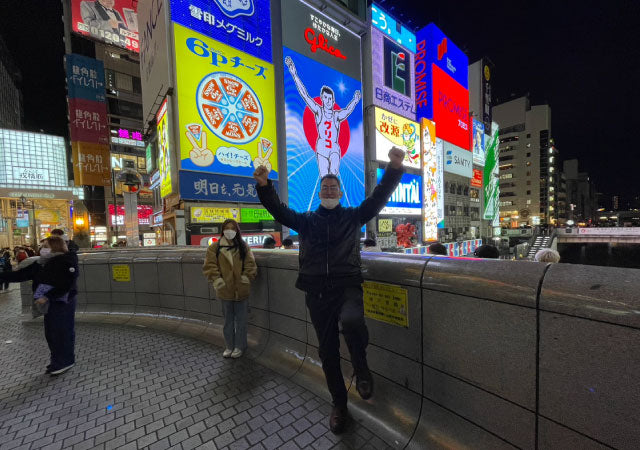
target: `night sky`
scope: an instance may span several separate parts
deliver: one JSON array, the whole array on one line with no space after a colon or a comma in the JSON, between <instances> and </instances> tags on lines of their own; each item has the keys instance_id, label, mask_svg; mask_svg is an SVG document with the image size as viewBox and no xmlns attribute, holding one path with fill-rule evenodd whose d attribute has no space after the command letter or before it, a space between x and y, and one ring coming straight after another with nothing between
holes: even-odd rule
<instances>
[{"instance_id":1,"label":"night sky","mask_svg":"<svg viewBox=\"0 0 640 450\"><path fill-rule=\"evenodd\" d=\"M637 179L640 169L638 112L632 106L640 106L640 22L640 3L629 0L566 2L551 1L525 2L502 1L482 2L418 2L414 0L380 0L379 5L415 30L433 21L469 56L470 63L487 55L496 65L493 81L494 97L501 102L530 92L532 104L549 103L552 109L552 134L562 159L579 158L582 170L590 173L599 191L607 194L640 195ZM63 63L64 46L61 2L57 0L22 0L18 2L2 2L0 9L0 32L22 73L26 129L68 136ZM413 5L421 3L425 5L417 10Z\"/></svg>"}]
</instances>

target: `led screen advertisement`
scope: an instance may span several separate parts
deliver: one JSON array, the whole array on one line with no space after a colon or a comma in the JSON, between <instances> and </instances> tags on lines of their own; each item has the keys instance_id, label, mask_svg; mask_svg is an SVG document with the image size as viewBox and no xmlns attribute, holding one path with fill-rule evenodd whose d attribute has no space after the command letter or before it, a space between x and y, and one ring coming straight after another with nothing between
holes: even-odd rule
<instances>
[{"instance_id":1,"label":"led screen advertisement","mask_svg":"<svg viewBox=\"0 0 640 450\"><path fill-rule=\"evenodd\" d=\"M113 204L109 204L108 208L110 217L110 226L116 225L121 226L125 225L125 221L126 211L124 205L117 205L117 216L116 213L116 208ZM152 206L146 205L137 205L138 224L150 226L151 224L151 217L153 213L153 209Z\"/></svg>"},{"instance_id":2,"label":"led screen advertisement","mask_svg":"<svg viewBox=\"0 0 640 450\"><path fill-rule=\"evenodd\" d=\"M413 215L420 216L422 213L422 177L416 175L405 173L402 178L396 189L392 194L386 205L379 214L383 215ZM377 184L381 181L385 171L379 168L377 170Z\"/></svg>"},{"instance_id":3,"label":"led screen advertisement","mask_svg":"<svg viewBox=\"0 0 640 450\"><path fill-rule=\"evenodd\" d=\"M470 150L469 102L468 90L464 88L438 67L433 66L433 88L434 94L433 119L436 123L438 127L438 137L466 150Z\"/></svg>"},{"instance_id":4,"label":"led screen advertisement","mask_svg":"<svg viewBox=\"0 0 640 450\"><path fill-rule=\"evenodd\" d=\"M130 50L134 52L139 52L139 42L137 12L138 0L71 0L72 16L72 28L75 33Z\"/></svg>"},{"instance_id":5,"label":"led screen advertisement","mask_svg":"<svg viewBox=\"0 0 640 450\"><path fill-rule=\"evenodd\" d=\"M371 10L371 21L372 25L394 41L414 53L416 52L416 38L415 34L405 27L400 24L378 5L372 3Z\"/></svg>"},{"instance_id":6,"label":"led screen advertisement","mask_svg":"<svg viewBox=\"0 0 640 450\"><path fill-rule=\"evenodd\" d=\"M171 0L171 19L175 22L218 41L224 44L271 63L272 59L270 0Z\"/></svg>"},{"instance_id":7,"label":"led screen advertisement","mask_svg":"<svg viewBox=\"0 0 640 450\"><path fill-rule=\"evenodd\" d=\"M385 37L383 33L372 27L371 32L373 91L373 100L374 104L395 113L415 120L416 115L415 102L413 95L415 79L414 74L414 54L399 45L392 40Z\"/></svg>"},{"instance_id":8,"label":"led screen advertisement","mask_svg":"<svg viewBox=\"0 0 640 450\"><path fill-rule=\"evenodd\" d=\"M420 128L418 123L397 115L391 113L380 108L375 108L376 159L385 162L389 161L388 152L395 146L405 150L405 158L403 162L404 166L416 169L420 169L420 151L421 147L420 138Z\"/></svg>"},{"instance_id":9,"label":"led screen advertisement","mask_svg":"<svg viewBox=\"0 0 640 450\"><path fill-rule=\"evenodd\" d=\"M483 173L481 170L477 169L473 169L473 175L471 179L470 184L472 187L476 187L480 188L482 187L483 177Z\"/></svg>"},{"instance_id":10,"label":"led screen advertisement","mask_svg":"<svg viewBox=\"0 0 640 450\"><path fill-rule=\"evenodd\" d=\"M429 68L434 64L452 78L464 88L468 90L468 58L465 53L452 42L433 22L421 29L416 35L417 44L416 49L417 59L424 59Z\"/></svg>"},{"instance_id":11,"label":"led screen advertisement","mask_svg":"<svg viewBox=\"0 0 640 450\"><path fill-rule=\"evenodd\" d=\"M485 162L485 128L484 124L480 121L473 119L472 134L472 143L473 163L478 165L483 166Z\"/></svg>"},{"instance_id":12,"label":"led screen advertisement","mask_svg":"<svg viewBox=\"0 0 640 450\"><path fill-rule=\"evenodd\" d=\"M493 121L492 126L492 136L485 136L486 142L486 158L483 175L484 197L484 213L483 218L492 222L492 226L499 226L499 166L499 129L497 124Z\"/></svg>"},{"instance_id":13,"label":"led screen advertisement","mask_svg":"<svg viewBox=\"0 0 640 450\"><path fill-rule=\"evenodd\" d=\"M168 98L165 98L156 116L159 152L158 159L158 164L160 175L161 196L163 198L173 193L172 184L172 153L170 135L169 105Z\"/></svg>"},{"instance_id":14,"label":"led screen advertisement","mask_svg":"<svg viewBox=\"0 0 640 450\"><path fill-rule=\"evenodd\" d=\"M278 166L276 132L274 71L272 65L176 24L174 29L178 93L181 169L185 170L221 174L237 177L252 177L255 168L262 164L270 170L269 178L276 180L278 176Z\"/></svg>"},{"instance_id":15,"label":"led screen advertisement","mask_svg":"<svg viewBox=\"0 0 640 450\"><path fill-rule=\"evenodd\" d=\"M435 123L426 119L422 119L421 123L422 133L422 163L423 185L423 236L425 241L432 241L438 239L438 233L437 229L444 226L444 202L443 179L443 161L442 148L438 145L436 137L436 127Z\"/></svg>"},{"instance_id":16,"label":"led screen advertisement","mask_svg":"<svg viewBox=\"0 0 640 450\"><path fill-rule=\"evenodd\" d=\"M360 53L360 38L314 9L296 1L290 1L282 12L283 25L284 87L289 188L289 206L295 210L306 211L318 208L319 201L320 178L327 174L336 174L341 182L344 194L342 202L345 206L359 205L364 198L364 153L363 114L361 98Z\"/></svg>"}]
</instances>

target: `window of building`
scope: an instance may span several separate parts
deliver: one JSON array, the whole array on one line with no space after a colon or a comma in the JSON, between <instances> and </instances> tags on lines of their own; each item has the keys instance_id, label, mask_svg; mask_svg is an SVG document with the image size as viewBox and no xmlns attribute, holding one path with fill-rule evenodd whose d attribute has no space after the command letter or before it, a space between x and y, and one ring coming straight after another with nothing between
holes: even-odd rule
<instances>
[{"instance_id":1,"label":"window of building","mask_svg":"<svg viewBox=\"0 0 640 450\"><path fill-rule=\"evenodd\" d=\"M527 171L526 174L526 176L531 176L531 171Z\"/></svg>"},{"instance_id":2,"label":"window of building","mask_svg":"<svg viewBox=\"0 0 640 450\"><path fill-rule=\"evenodd\" d=\"M526 195L531 195L531 190L527 190L526 193Z\"/></svg>"},{"instance_id":3,"label":"window of building","mask_svg":"<svg viewBox=\"0 0 640 450\"><path fill-rule=\"evenodd\" d=\"M531 138L531 134L529 132L526 136L527 138Z\"/></svg>"},{"instance_id":4,"label":"window of building","mask_svg":"<svg viewBox=\"0 0 640 450\"><path fill-rule=\"evenodd\" d=\"M527 152L526 155L526 157L531 157L531 152Z\"/></svg>"},{"instance_id":5,"label":"window of building","mask_svg":"<svg viewBox=\"0 0 640 450\"><path fill-rule=\"evenodd\" d=\"M527 182L528 187L529 186L531 185L531 181L529 179Z\"/></svg>"},{"instance_id":6,"label":"window of building","mask_svg":"<svg viewBox=\"0 0 640 450\"><path fill-rule=\"evenodd\" d=\"M526 202L527 205L531 205L532 201L531 199L527 199Z\"/></svg>"},{"instance_id":7,"label":"window of building","mask_svg":"<svg viewBox=\"0 0 640 450\"><path fill-rule=\"evenodd\" d=\"M531 162L529 160L527 163L526 161L526 166L531 166Z\"/></svg>"},{"instance_id":8,"label":"window of building","mask_svg":"<svg viewBox=\"0 0 640 450\"><path fill-rule=\"evenodd\" d=\"M468 197L469 195L469 187L465 187L464 190L463 195Z\"/></svg>"}]
</instances>

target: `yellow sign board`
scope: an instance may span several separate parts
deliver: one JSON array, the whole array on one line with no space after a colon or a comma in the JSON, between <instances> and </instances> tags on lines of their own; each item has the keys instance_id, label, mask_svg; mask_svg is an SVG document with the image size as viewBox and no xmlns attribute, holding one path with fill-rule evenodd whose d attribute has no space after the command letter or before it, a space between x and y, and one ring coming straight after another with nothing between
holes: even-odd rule
<instances>
[{"instance_id":1,"label":"yellow sign board","mask_svg":"<svg viewBox=\"0 0 640 450\"><path fill-rule=\"evenodd\" d=\"M393 230L393 223L392 219L379 219L378 224L378 232L381 233L391 233Z\"/></svg>"},{"instance_id":2,"label":"yellow sign board","mask_svg":"<svg viewBox=\"0 0 640 450\"><path fill-rule=\"evenodd\" d=\"M239 222L240 212L239 208L222 208L200 207L191 207L191 223L221 223L228 219L233 219Z\"/></svg>"},{"instance_id":3,"label":"yellow sign board","mask_svg":"<svg viewBox=\"0 0 640 450\"><path fill-rule=\"evenodd\" d=\"M161 197L163 198L173 193L172 186L172 179L171 175L172 169L171 164L172 158L170 145L169 124L170 124L168 111L169 105L168 98L165 98L157 114L157 128L159 148L159 168L161 179Z\"/></svg>"},{"instance_id":4,"label":"yellow sign board","mask_svg":"<svg viewBox=\"0 0 640 450\"><path fill-rule=\"evenodd\" d=\"M174 29L179 117L179 134L181 169L193 171L250 177L258 166L263 165L270 171L269 178L278 180L278 165L276 131L274 66L255 57L175 23Z\"/></svg>"},{"instance_id":5,"label":"yellow sign board","mask_svg":"<svg viewBox=\"0 0 640 450\"><path fill-rule=\"evenodd\" d=\"M388 161L388 153L394 146L402 149L406 152L403 165L411 168L420 169L420 156L421 145L420 128L418 123L376 107L375 112L376 159L380 161Z\"/></svg>"},{"instance_id":6,"label":"yellow sign board","mask_svg":"<svg viewBox=\"0 0 640 450\"><path fill-rule=\"evenodd\" d=\"M367 281L363 283L364 301L364 315L369 318L390 324L403 327L408 328L409 324L408 317L408 291L400 286Z\"/></svg>"},{"instance_id":7,"label":"yellow sign board","mask_svg":"<svg viewBox=\"0 0 640 450\"><path fill-rule=\"evenodd\" d=\"M112 277L114 281L119 282L130 282L131 280L130 265L112 265Z\"/></svg>"},{"instance_id":8,"label":"yellow sign board","mask_svg":"<svg viewBox=\"0 0 640 450\"><path fill-rule=\"evenodd\" d=\"M74 177L75 186L89 185L100 186L111 186L110 147L107 145L74 141L72 144L72 154Z\"/></svg>"},{"instance_id":9,"label":"yellow sign board","mask_svg":"<svg viewBox=\"0 0 640 450\"><path fill-rule=\"evenodd\" d=\"M35 218L41 222L51 224L56 224L60 223L60 216L59 211L50 209L35 209Z\"/></svg>"}]
</instances>

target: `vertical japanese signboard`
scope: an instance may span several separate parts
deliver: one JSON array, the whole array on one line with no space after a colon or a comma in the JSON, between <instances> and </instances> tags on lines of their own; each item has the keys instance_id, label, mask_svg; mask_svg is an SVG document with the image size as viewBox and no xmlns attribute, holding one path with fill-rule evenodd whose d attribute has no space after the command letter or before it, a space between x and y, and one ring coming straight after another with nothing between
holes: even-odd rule
<instances>
[{"instance_id":1,"label":"vertical japanese signboard","mask_svg":"<svg viewBox=\"0 0 640 450\"><path fill-rule=\"evenodd\" d=\"M360 38L322 13L297 0L289 0L282 9L282 21L284 68L284 85L289 193L289 206L295 210L306 211L314 209L319 205L318 195L321 177L327 174L335 174L340 180L345 194L341 202L347 206L359 205L364 198L364 144L362 98Z\"/></svg>"},{"instance_id":2,"label":"vertical japanese signboard","mask_svg":"<svg viewBox=\"0 0 640 450\"><path fill-rule=\"evenodd\" d=\"M473 163L478 165L483 166L485 161L485 128L484 124L480 121L473 119L472 138L472 143Z\"/></svg>"},{"instance_id":3,"label":"vertical japanese signboard","mask_svg":"<svg viewBox=\"0 0 640 450\"><path fill-rule=\"evenodd\" d=\"M492 122L492 136L485 136L486 142L486 157L483 176L484 196L484 213L483 218L492 222L492 226L499 226L499 169L498 165L499 161L499 131L497 123Z\"/></svg>"},{"instance_id":4,"label":"vertical japanese signboard","mask_svg":"<svg viewBox=\"0 0 640 450\"><path fill-rule=\"evenodd\" d=\"M75 185L90 185L105 186L111 184L109 158L109 135L107 109L105 99L105 84L104 67L101 61L79 55L71 54L66 56L70 129L74 176Z\"/></svg>"},{"instance_id":5,"label":"vertical japanese signboard","mask_svg":"<svg viewBox=\"0 0 640 450\"><path fill-rule=\"evenodd\" d=\"M158 160L158 165L161 181L160 180L161 193L162 199L173 193L172 182L172 152L170 134L169 105L168 98L165 98L156 116L158 140L159 151Z\"/></svg>"},{"instance_id":6,"label":"vertical japanese signboard","mask_svg":"<svg viewBox=\"0 0 640 450\"><path fill-rule=\"evenodd\" d=\"M426 241L433 241L438 239L438 234L437 229L444 226L444 218L443 161L442 149L437 144L435 123L426 119L422 119L421 123L422 131L422 151L423 195L423 239Z\"/></svg>"}]
</instances>

